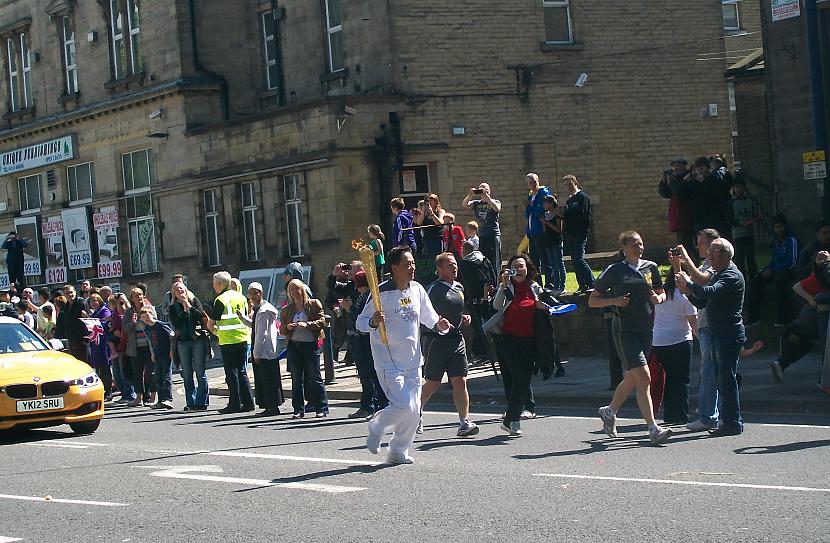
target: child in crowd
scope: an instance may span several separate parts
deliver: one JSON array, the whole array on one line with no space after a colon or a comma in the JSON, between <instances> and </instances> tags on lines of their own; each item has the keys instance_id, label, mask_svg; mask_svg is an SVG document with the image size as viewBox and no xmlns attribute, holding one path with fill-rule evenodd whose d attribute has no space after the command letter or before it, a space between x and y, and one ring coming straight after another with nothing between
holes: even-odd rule
<instances>
[{"instance_id":1,"label":"child in crowd","mask_svg":"<svg viewBox=\"0 0 830 543\"><path fill-rule=\"evenodd\" d=\"M375 265L379 282L381 280L384 272L385 261L384 248L385 237L379 225L372 224L367 227L367 233L370 239L369 247L371 248L375 257Z\"/></svg>"},{"instance_id":2,"label":"child in crowd","mask_svg":"<svg viewBox=\"0 0 830 543\"><path fill-rule=\"evenodd\" d=\"M45 321L42 328L41 333L44 338L48 340L54 338L54 332L56 325L55 320L53 317L54 311L52 305L46 305L42 307L42 311Z\"/></svg>"},{"instance_id":3,"label":"child in crowd","mask_svg":"<svg viewBox=\"0 0 830 543\"><path fill-rule=\"evenodd\" d=\"M753 199L748 195L747 188L744 180L739 177L734 180L732 190L733 195L730 205L733 243L735 250L735 256L734 261L746 278L751 278L756 275L758 268L755 258L754 233L754 223L759 219Z\"/></svg>"},{"instance_id":4,"label":"child in crowd","mask_svg":"<svg viewBox=\"0 0 830 543\"><path fill-rule=\"evenodd\" d=\"M566 269L564 264L563 255L562 218L556 214L556 210L559 206L557 199L552 194L543 198L544 217L540 218L544 229L544 249L547 253L552 271L550 277L546 278L545 288L557 295L561 294L565 289L566 281Z\"/></svg>"},{"instance_id":5,"label":"child in crowd","mask_svg":"<svg viewBox=\"0 0 830 543\"><path fill-rule=\"evenodd\" d=\"M454 214L448 212L444 214L443 220L444 224L453 225L449 228L445 228L443 234L444 244L448 251L452 253L457 259L461 259L463 244L466 238L463 230L461 226L454 224L455 220Z\"/></svg>"},{"instance_id":6,"label":"child in crowd","mask_svg":"<svg viewBox=\"0 0 830 543\"><path fill-rule=\"evenodd\" d=\"M34 315L29 312L29 308L28 303L24 300L19 300L16 305L17 306L18 318L32 329L35 329L35 322Z\"/></svg>"},{"instance_id":7,"label":"child in crowd","mask_svg":"<svg viewBox=\"0 0 830 543\"><path fill-rule=\"evenodd\" d=\"M150 407L154 409L173 409L172 394L172 338L175 333L168 323L156 320L152 306L144 306L139 311L139 317L144 325L144 330L149 342L151 357L155 365L154 372L155 383L158 391L157 402Z\"/></svg>"},{"instance_id":8,"label":"child in crowd","mask_svg":"<svg viewBox=\"0 0 830 543\"><path fill-rule=\"evenodd\" d=\"M479 251L479 240L478 233L479 225L477 221L473 220L466 224L466 239L472 243L475 251Z\"/></svg>"}]
</instances>

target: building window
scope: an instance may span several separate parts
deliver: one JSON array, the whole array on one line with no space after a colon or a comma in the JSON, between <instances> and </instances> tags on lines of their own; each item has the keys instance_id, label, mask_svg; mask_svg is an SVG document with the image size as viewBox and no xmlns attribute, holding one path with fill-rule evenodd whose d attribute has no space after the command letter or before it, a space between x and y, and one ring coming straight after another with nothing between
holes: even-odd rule
<instances>
[{"instance_id":1,"label":"building window","mask_svg":"<svg viewBox=\"0 0 830 543\"><path fill-rule=\"evenodd\" d=\"M20 211L36 212L40 210L41 204L41 187L40 174L18 178L18 183L20 207Z\"/></svg>"},{"instance_id":2,"label":"building window","mask_svg":"<svg viewBox=\"0 0 830 543\"><path fill-rule=\"evenodd\" d=\"M22 76L22 86L23 108L30 108L33 104L33 100L31 86L31 62L29 52L28 41L25 33L20 33L20 39L21 68Z\"/></svg>"},{"instance_id":3,"label":"building window","mask_svg":"<svg viewBox=\"0 0 830 543\"><path fill-rule=\"evenodd\" d=\"M285 212L287 227L288 248L290 257L298 257L303 256L302 199L301 194L301 178L299 174L288 175L283 178L284 184Z\"/></svg>"},{"instance_id":4,"label":"building window","mask_svg":"<svg viewBox=\"0 0 830 543\"><path fill-rule=\"evenodd\" d=\"M131 256L132 271L134 275L149 273L158 271L158 262L154 229L154 220L151 196L149 192L126 199L128 232Z\"/></svg>"},{"instance_id":5,"label":"building window","mask_svg":"<svg viewBox=\"0 0 830 543\"><path fill-rule=\"evenodd\" d=\"M209 266L216 266L220 265L219 250L219 214L216 202L216 189L210 189L203 192L204 202L205 222L207 249L207 260Z\"/></svg>"},{"instance_id":6,"label":"building window","mask_svg":"<svg viewBox=\"0 0 830 543\"><path fill-rule=\"evenodd\" d=\"M150 186L155 183L155 169L154 158L152 149L145 149L138 151L127 153L122 155L122 163L125 192L149 190Z\"/></svg>"},{"instance_id":7,"label":"building window","mask_svg":"<svg viewBox=\"0 0 830 543\"><path fill-rule=\"evenodd\" d=\"M67 94L73 94L78 92L78 82L76 60L75 33L72 21L69 16L62 16L63 59Z\"/></svg>"},{"instance_id":8,"label":"building window","mask_svg":"<svg viewBox=\"0 0 830 543\"><path fill-rule=\"evenodd\" d=\"M545 32L545 42L555 44L568 44L573 43L573 38L572 23L570 9L570 0L543 0L542 3L544 12Z\"/></svg>"},{"instance_id":9,"label":"building window","mask_svg":"<svg viewBox=\"0 0 830 543\"><path fill-rule=\"evenodd\" d=\"M254 261L258 260L256 217L257 208L255 186L253 182L249 182L241 184L243 217L245 240L246 261Z\"/></svg>"},{"instance_id":10,"label":"building window","mask_svg":"<svg viewBox=\"0 0 830 543\"><path fill-rule=\"evenodd\" d=\"M91 202L94 194L94 168L92 162L67 167L67 176L70 205L85 204Z\"/></svg>"},{"instance_id":11,"label":"building window","mask_svg":"<svg viewBox=\"0 0 830 543\"><path fill-rule=\"evenodd\" d=\"M266 80L266 86L268 90L278 90L280 83L280 45L278 40L277 25L278 23L275 9L262 13L262 26L264 45Z\"/></svg>"},{"instance_id":12,"label":"building window","mask_svg":"<svg viewBox=\"0 0 830 543\"><path fill-rule=\"evenodd\" d=\"M741 29L740 22L739 6L740 0L722 0L722 6L724 26L724 30L729 31L737 31Z\"/></svg>"},{"instance_id":13,"label":"building window","mask_svg":"<svg viewBox=\"0 0 830 543\"><path fill-rule=\"evenodd\" d=\"M18 88L19 82L19 74L17 60L17 48L13 39L9 38L7 41L7 71L9 83L9 95L10 111L16 111L20 109Z\"/></svg>"},{"instance_id":14,"label":"building window","mask_svg":"<svg viewBox=\"0 0 830 543\"><path fill-rule=\"evenodd\" d=\"M330 72L335 72L344 68L344 61L343 38L340 4L342 0L326 0L325 4L326 10L327 34L329 61L329 68Z\"/></svg>"},{"instance_id":15,"label":"building window","mask_svg":"<svg viewBox=\"0 0 830 543\"><path fill-rule=\"evenodd\" d=\"M140 23L138 0L110 0L110 18L113 58L114 78L119 79L140 72L143 68L143 61L141 52Z\"/></svg>"}]
</instances>

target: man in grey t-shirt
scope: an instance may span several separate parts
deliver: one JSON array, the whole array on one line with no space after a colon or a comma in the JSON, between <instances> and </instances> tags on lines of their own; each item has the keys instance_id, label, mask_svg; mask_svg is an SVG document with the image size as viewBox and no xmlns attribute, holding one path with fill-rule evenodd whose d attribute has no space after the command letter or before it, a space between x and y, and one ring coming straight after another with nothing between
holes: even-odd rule
<instances>
[{"instance_id":1,"label":"man in grey t-shirt","mask_svg":"<svg viewBox=\"0 0 830 543\"><path fill-rule=\"evenodd\" d=\"M491 197L491 189L489 183L483 182L476 188L470 188L468 194L464 199L462 205L471 207L473 214L479 224L478 234L479 240L479 251L490 261L493 268L494 277L500 274L501 258L499 215L501 210L501 202Z\"/></svg>"}]
</instances>

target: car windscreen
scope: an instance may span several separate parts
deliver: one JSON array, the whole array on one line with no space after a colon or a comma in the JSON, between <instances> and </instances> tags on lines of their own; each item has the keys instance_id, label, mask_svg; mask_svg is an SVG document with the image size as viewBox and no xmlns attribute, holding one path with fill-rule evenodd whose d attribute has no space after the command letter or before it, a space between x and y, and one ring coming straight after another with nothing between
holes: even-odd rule
<instances>
[{"instance_id":1,"label":"car windscreen","mask_svg":"<svg viewBox=\"0 0 830 543\"><path fill-rule=\"evenodd\" d=\"M22 324L6 323L0 323L0 354L9 353L19 353L48 350L49 348L41 339Z\"/></svg>"}]
</instances>

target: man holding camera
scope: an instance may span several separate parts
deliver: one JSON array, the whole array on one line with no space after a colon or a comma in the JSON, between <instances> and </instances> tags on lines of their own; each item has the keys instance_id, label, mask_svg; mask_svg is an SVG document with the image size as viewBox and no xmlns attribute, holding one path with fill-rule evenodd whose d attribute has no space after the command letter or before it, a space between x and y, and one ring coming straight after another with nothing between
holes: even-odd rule
<instances>
[{"instance_id":1,"label":"man holding camera","mask_svg":"<svg viewBox=\"0 0 830 543\"><path fill-rule=\"evenodd\" d=\"M16 232L11 231L1 247L7 251L6 260L10 284L18 283L22 287L26 286L25 282L24 267L24 250L28 245L30 240L24 237L19 238Z\"/></svg>"},{"instance_id":2,"label":"man holding camera","mask_svg":"<svg viewBox=\"0 0 830 543\"><path fill-rule=\"evenodd\" d=\"M687 160L680 158L676 158L671 163L671 169L664 171L658 186L658 192L661 197L669 200L668 217L668 226L670 231L676 233L678 243L690 248L694 247L694 222L691 203L691 184L687 177L689 173Z\"/></svg>"},{"instance_id":3,"label":"man holding camera","mask_svg":"<svg viewBox=\"0 0 830 543\"><path fill-rule=\"evenodd\" d=\"M502 207L499 200L492 198L490 184L483 182L476 188L470 188L462 203L464 207L470 206L479 225L477 233L479 241L478 249L491 264L493 271L493 277L497 276L500 270L501 258L499 215Z\"/></svg>"}]
</instances>

